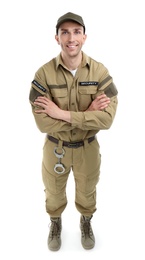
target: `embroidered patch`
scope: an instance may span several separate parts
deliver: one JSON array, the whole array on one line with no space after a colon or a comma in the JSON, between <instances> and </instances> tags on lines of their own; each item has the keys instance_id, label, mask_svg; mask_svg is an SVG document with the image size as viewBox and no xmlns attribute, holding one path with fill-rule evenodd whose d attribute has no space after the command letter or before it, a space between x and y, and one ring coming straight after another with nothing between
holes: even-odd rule
<instances>
[{"instance_id":1,"label":"embroidered patch","mask_svg":"<svg viewBox=\"0 0 145 260\"><path fill-rule=\"evenodd\" d=\"M46 89L35 80L34 80L31 82L41 90L41 91L46 92Z\"/></svg>"},{"instance_id":2,"label":"embroidered patch","mask_svg":"<svg viewBox=\"0 0 145 260\"><path fill-rule=\"evenodd\" d=\"M42 94L35 89L33 88L32 87L29 95L29 98L31 102L34 102L37 97L42 96L44 96Z\"/></svg>"},{"instance_id":3,"label":"embroidered patch","mask_svg":"<svg viewBox=\"0 0 145 260\"><path fill-rule=\"evenodd\" d=\"M79 83L81 86L85 86L96 85L98 85L98 82L94 81L90 81L86 82L87 81L83 82L79 82Z\"/></svg>"},{"instance_id":4,"label":"embroidered patch","mask_svg":"<svg viewBox=\"0 0 145 260\"><path fill-rule=\"evenodd\" d=\"M111 83L104 89L104 93L110 98L118 94L118 91L114 83Z\"/></svg>"}]
</instances>

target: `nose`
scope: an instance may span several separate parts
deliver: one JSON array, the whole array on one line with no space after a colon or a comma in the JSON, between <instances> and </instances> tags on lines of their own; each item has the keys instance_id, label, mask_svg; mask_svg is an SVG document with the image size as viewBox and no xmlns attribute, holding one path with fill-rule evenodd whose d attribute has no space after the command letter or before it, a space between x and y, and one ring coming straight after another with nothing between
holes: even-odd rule
<instances>
[{"instance_id":1,"label":"nose","mask_svg":"<svg viewBox=\"0 0 145 260\"><path fill-rule=\"evenodd\" d=\"M73 33L69 33L69 41L73 41L74 39L74 34Z\"/></svg>"}]
</instances>

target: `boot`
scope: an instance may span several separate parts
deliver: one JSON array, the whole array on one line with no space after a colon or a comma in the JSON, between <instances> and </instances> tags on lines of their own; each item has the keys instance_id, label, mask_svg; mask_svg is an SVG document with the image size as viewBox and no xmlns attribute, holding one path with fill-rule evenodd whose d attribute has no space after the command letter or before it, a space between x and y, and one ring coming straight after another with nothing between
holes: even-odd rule
<instances>
[{"instance_id":1,"label":"boot","mask_svg":"<svg viewBox=\"0 0 145 260\"><path fill-rule=\"evenodd\" d=\"M81 237L81 242L84 249L92 249L95 245L95 239L91 225L90 221L93 216L89 217L86 217L82 215L80 221Z\"/></svg>"},{"instance_id":2,"label":"boot","mask_svg":"<svg viewBox=\"0 0 145 260\"><path fill-rule=\"evenodd\" d=\"M59 218L50 218L51 222L50 230L48 238L48 248L52 251L58 251L60 249L61 245L61 231L62 227L61 222L61 217L57 217Z\"/></svg>"}]
</instances>

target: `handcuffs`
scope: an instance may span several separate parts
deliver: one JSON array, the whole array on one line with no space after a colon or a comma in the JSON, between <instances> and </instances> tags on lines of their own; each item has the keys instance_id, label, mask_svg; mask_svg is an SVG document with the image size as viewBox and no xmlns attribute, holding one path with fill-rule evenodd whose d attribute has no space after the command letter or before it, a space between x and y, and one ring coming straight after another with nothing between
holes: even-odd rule
<instances>
[{"instance_id":1,"label":"handcuffs","mask_svg":"<svg viewBox=\"0 0 145 260\"><path fill-rule=\"evenodd\" d=\"M58 158L58 162L55 164L54 169L55 173L59 174L63 174L65 170L65 168L63 164L61 163L61 159L64 157L65 151L62 146L61 148L59 147L55 147L54 149L54 153L57 158ZM57 149L61 149L62 152L60 153L57 152Z\"/></svg>"}]
</instances>

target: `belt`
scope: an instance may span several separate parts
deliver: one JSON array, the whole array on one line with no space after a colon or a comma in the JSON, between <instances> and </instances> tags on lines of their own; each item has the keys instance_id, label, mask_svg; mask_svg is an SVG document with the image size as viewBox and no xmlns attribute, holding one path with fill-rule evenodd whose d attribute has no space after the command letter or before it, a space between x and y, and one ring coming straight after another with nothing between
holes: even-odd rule
<instances>
[{"instance_id":1,"label":"belt","mask_svg":"<svg viewBox=\"0 0 145 260\"><path fill-rule=\"evenodd\" d=\"M82 139L81 141L75 142L71 142L63 141L62 145L69 148L78 148L82 146L84 146L84 142ZM59 143L59 140L51 136L47 135L47 138L51 141L57 144ZM93 136L87 139L89 144L90 143L94 140L95 140L95 136Z\"/></svg>"}]
</instances>

